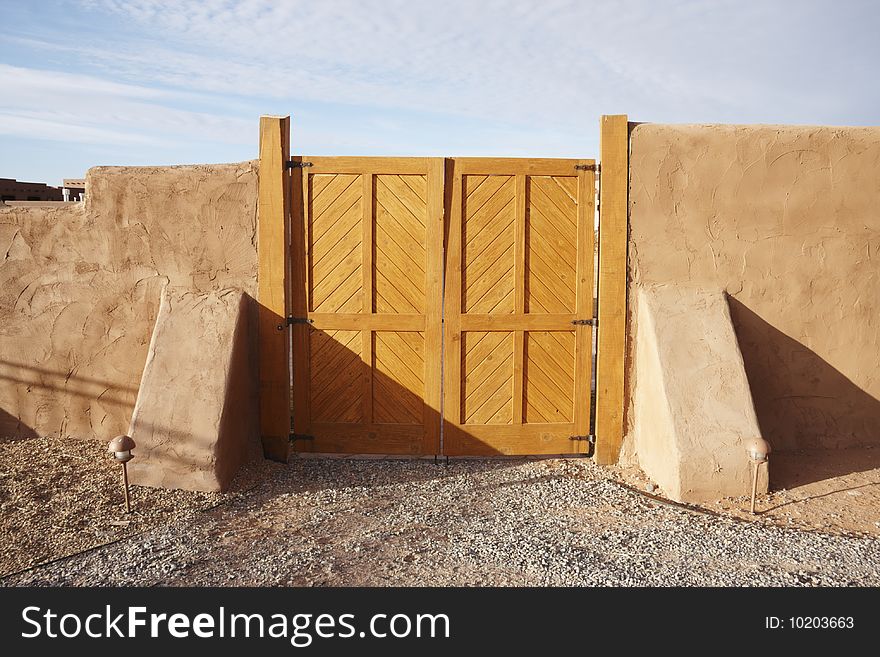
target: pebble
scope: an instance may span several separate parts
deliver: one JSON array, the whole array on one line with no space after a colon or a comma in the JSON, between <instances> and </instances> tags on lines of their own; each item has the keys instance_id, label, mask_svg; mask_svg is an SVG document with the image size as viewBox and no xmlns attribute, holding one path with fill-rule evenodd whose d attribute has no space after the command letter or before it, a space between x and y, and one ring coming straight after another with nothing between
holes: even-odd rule
<instances>
[{"instance_id":1,"label":"pebble","mask_svg":"<svg viewBox=\"0 0 880 657\"><path fill-rule=\"evenodd\" d=\"M757 522L742 522L656 503L612 480L606 470L585 459L453 460L447 466L421 460L294 459L287 466L272 470L260 486L212 510L188 516L113 545L94 550L3 580L5 585L232 585L255 586L281 585L720 586L879 586L880 542L877 537L831 534ZM126 562L124 571L113 565Z\"/></svg>"}]
</instances>

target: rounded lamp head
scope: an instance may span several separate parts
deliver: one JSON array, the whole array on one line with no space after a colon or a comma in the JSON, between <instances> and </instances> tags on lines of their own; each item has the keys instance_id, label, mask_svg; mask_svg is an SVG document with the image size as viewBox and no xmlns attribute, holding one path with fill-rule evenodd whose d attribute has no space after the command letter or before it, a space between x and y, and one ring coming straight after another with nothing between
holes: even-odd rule
<instances>
[{"instance_id":1,"label":"rounded lamp head","mask_svg":"<svg viewBox=\"0 0 880 657\"><path fill-rule=\"evenodd\" d=\"M108 450L113 453L115 460L124 463L132 459L133 457L131 451L136 445L132 438L126 435L120 435L115 438L109 443Z\"/></svg>"},{"instance_id":2,"label":"rounded lamp head","mask_svg":"<svg viewBox=\"0 0 880 657\"><path fill-rule=\"evenodd\" d=\"M767 441L759 437L750 440L745 444L746 451L750 459L758 463L767 461L769 455L771 451L771 446Z\"/></svg>"}]
</instances>

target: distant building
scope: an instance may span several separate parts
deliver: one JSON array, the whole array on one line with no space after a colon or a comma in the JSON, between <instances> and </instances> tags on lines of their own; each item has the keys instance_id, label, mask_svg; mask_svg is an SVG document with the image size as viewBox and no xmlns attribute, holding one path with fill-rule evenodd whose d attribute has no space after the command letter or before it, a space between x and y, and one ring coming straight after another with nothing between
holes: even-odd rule
<instances>
[{"instance_id":1,"label":"distant building","mask_svg":"<svg viewBox=\"0 0 880 657\"><path fill-rule=\"evenodd\" d=\"M63 194L60 188L48 186L44 183L26 182L18 181L14 179L0 178L0 200L5 201L59 201L63 200Z\"/></svg>"},{"instance_id":2,"label":"distant building","mask_svg":"<svg viewBox=\"0 0 880 657\"><path fill-rule=\"evenodd\" d=\"M85 179L64 179L62 187L54 187L43 183L25 182L7 178L0 178L0 201L29 201L33 202L60 201L82 201L85 196Z\"/></svg>"},{"instance_id":3,"label":"distant building","mask_svg":"<svg viewBox=\"0 0 880 657\"><path fill-rule=\"evenodd\" d=\"M63 183L62 192L64 201L82 201L85 197L85 179L63 179Z\"/></svg>"}]
</instances>

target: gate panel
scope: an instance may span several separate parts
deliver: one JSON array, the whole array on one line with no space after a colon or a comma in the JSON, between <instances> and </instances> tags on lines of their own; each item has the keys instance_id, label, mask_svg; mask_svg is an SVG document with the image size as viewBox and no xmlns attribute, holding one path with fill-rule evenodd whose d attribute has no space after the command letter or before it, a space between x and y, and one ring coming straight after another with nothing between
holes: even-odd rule
<instances>
[{"instance_id":1,"label":"gate panel","mask_svg":"<svg viewBox=\"0 0 880 657\"><path fill-rule=\"evenodd\" d=\"M421 158L386 158L312 157L297 159L293 177L294 197L292 236L293 328L294 450L330 453L431 454L439 452L444 160Z\"/></svg>"},{"instance_id":2,"label":"gate panel","mask_svg":"<svg viewBox=\"0 0 880 657\"><path fill-rule=\"evenodd\" d=\"M593 308L594 162L589 160L559 160L462 158L454 160L449 218L445 312L445 348L444 453L450 455L505 454L563 454L588 452L592 326L574 321L591 319Z\"/></svg>"},{"instance_id":3,"label":"gate panel","mask_svg":"<svg viewBox=\"0 0 880 657\"><path fill-rule=\"evenodd\" d=\"M313 420L319 422L361 422L363 418L362 409L360 331L310 331L310 382L309 387L311 411Z\"/></svg>"},{"instance_id":4,"label":"gate panel","mask_svg":"<svg viewBox=\"0 0 880 657\"><path fill-rule=\"evenodd\" d=\"M514 332L500 331L493 332L475 331L462 334L462 405L460 413L460 422L464 424L511 424L513 415L513 368Z\"/></svg>"},{"instance_id":5,"label":"gate panel","mask_svg":"<svg viewBox=\"0 0 880 657\"><path fill-rule=\"evenodd\" d=\"M573 332L553 332L531 331L526 334L525 343L526 354L524 375L525 415L524 422L529 423L553 423L558 422L569 423L574 421L574 378L572 365L575 357L575 337Z\"/></svg>"},{"instance_id":6,"label":"gate panel","mask_svg":"<svg viewBox=\"0 0 880 657\"><path fill-rule=\"evenodd\" d=\"M461 291L463 311L469 313L514 313L515 222L514 181L512 176L467 176L462 179L462 211L463 219L461 224L463 251L461 274Z\"/></svg>"}]
</instances>

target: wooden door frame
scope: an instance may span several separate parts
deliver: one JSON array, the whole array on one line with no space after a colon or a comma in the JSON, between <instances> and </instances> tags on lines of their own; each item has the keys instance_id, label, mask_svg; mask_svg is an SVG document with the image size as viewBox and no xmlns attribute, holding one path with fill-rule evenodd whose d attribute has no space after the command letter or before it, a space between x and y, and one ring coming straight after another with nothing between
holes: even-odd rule
<instances>
[{"instance_id":1,"label":"wooden door frame","mask_svg":"<svg viewBox=\"0 0 880 657\"><path fill-rule=\"evenodd\" d=\"M259 197L257 227L258 281L260 431L265 457L282 461L287 459L291 408L288 335L285 329L291 303L297 304L295 273L290 270L290 253L298 238L290 232L291 187L291 175L289 171L290 116L261 116L260 121ZM600 216L598 282L599 310L595 432L596 436L595 459L600 463L613 463L617 461L623 434L627 305L627 253L629 146L629 125L626 115L602 115L600 122ZM294 345L301 344L307 332L293 331ZM447 198L456 194L447 181L445 192ZM293 289L293 300L287 295ZM447 161L446 171L453 165Z\"/></svg>"}]
</instances>

